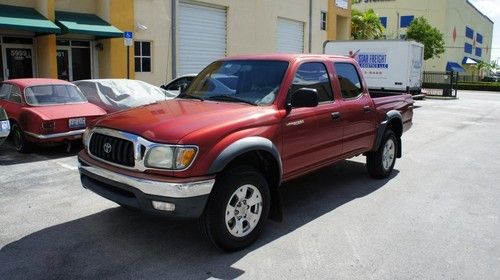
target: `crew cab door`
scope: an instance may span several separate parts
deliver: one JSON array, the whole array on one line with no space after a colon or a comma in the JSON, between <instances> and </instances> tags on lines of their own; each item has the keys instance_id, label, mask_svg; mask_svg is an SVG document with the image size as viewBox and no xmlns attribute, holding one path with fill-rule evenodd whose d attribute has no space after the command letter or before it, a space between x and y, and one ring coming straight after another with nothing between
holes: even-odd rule
<instances>
[{"instance_id":1,"label":"crew cab door","mask_svg":"<svg viewBox=\"0 0 500 280\"><path fill-rule=\"evenodd\" d=\"M354 64L347 62L334 62L333 66L338 80L337 89L341 94L341 116L344 126L343 135L342 155L366 151L371 149L375 135L375 107L367 89L364 88L362 80L357 68Z\"/></svg>"},{"instance_id":2,"label":"crew cab door","mask_svg":"<svg viewBox=\"0 0 500 280\"><path fill-rule=\"evenodd\" d=\"M289 98L292 93L301 88L312 88L318 91L319 106L311 108L292 108L284 119L282 124L283 138L283 158L284 178L305 172L309 169L319 165L339 155L342 151L342 125L341 121L338 117L339 104L334 100L331 80L333 77L328 70L327 66L321 62L303 62L296 70L292 86L289 91Z\"/></svg>"}]
</instances>

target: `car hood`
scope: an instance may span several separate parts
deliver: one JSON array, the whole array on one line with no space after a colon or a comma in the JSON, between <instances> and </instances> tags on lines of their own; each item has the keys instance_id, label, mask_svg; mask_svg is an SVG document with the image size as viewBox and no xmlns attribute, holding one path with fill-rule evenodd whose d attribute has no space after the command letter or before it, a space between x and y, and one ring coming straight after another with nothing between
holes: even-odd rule
<instances>
[{"instance_id":1,"label":"car hood","mask_svg":"<svg viewBox=\"0 0 500 280\"><path fill-rule=\"evenodd\" d=\"M106 114L104 110L93 104L85 102L85 103L55 105L45 106L30 107L25 109L35 113L45 120L52 120L69 118L80 117L94 116L98 116Z\"/></svg>"},{"instance_id":2,"label":"car hood","mask_svg":"<svg viewBox=\"0 0 500 280\"><path fill-rule=\"evenodd\" d=\"M153 142L176 144L187 135L191 133L202 129L212 131L213 135L218 135L218 133L228 133L233 130L265 124L267 122L276 122L277 118L275 111L272 106L262 107L236 103L230 103L192 100L174 99L112 114L101 119L93 125L127 132L141 136Z\"/></svg>"}]
</instances>

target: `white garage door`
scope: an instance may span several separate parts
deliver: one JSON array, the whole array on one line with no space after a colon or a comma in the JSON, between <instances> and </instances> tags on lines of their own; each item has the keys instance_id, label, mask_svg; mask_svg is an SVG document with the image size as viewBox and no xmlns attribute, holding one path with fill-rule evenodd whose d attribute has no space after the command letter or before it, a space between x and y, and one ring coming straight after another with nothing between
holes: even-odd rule
<instances>
[{"instance_id":1,"label":"white garage door","mask_svg":"<svg viewBox=\"0 0 500 280\"><path fill-rule=\"evenodd\" d=\"M304 53L304 23L299 21L290 20L281 18L278 18L277 25L277 52L282 53Z\"/></svg>"},{"instance_id":2,"label":"white garage door","mask_svg":"<svg viewBox=\"0 0 500 280\"><path fill-rule=\"evenodd\" d=\"M217 8L191 4L181 2L179 5L178 26L178 73L179 75L199 72L210 63L217 59L224 57L226 54L226 10L223 8Z\"/></svg>"}]
</instances>

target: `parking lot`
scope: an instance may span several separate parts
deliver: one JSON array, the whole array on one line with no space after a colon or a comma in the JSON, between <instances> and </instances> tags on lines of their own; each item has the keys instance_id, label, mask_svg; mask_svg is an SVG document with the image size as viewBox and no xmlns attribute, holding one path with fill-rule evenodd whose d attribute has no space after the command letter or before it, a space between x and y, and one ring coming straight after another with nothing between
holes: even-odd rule
<instances>
[{"instance_id":1,"label":"parking lot","mask_svg":"<svg viewBox=\"0 0 500 280\"><path fill-rule=\"evenodd\" d=\"M242 251L228 254L217 251L201 238L196 221L169 221L127 210L81 187L76 162L77 147L67 153L63 147L37 150L34 154L20 155L7 145L0 148L0 279L99 279L103 278L166 279L244 278L253 279L500 279L500 93L462 92L457 100L425 100L416 102L413 128L403 138L403 158L397 161L393 176L387 180L373 180L368 177L362 156L350 159L283 185L285 215L282 223L269 221L262 235L255 244Z\"/></svg>"}]
</instances>

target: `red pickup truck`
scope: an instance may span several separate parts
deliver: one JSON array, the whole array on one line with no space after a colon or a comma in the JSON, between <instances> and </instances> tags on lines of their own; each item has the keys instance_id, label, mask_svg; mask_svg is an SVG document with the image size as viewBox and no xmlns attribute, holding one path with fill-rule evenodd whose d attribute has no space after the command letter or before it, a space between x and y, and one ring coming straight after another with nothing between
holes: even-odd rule
<instances>
[{"instance_id":1,"label":"red pickup truck","mask_svg":"<svg viewBox=\"0 0 500 280\"><path fill-rule=\"evenodd\" d=\"M199 218L205 235L216 246L225 250L236 250L249 245L261 233L267 217L281 221L280 185L284 182L339 161L362 154L366 156L368 173L375 178L385 178L392 172L397 157L401 157L401 135L412 125L413 101L410 94L371 97L359 66L354 60L345 57L320 55L252 55L221 59L207 66L178 98L109 115L93 123L84 134L85 149L78 156L82 186L123 206L141 209L143 212L183 218Z\"/></svg>"}]
</instances>

